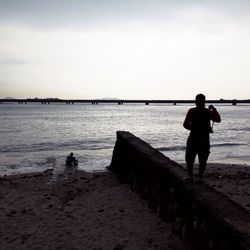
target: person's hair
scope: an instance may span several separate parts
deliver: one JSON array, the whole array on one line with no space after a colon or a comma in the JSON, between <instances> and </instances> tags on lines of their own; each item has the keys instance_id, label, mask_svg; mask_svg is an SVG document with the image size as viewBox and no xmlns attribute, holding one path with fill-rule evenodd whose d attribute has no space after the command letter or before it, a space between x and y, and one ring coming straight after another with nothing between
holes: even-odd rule
<instances>
[{"instance_id":1,"label":"person's hair","mask_svg":"<svg viewBox=\"0 0 250 250\"><path fill-rule=\"evenodd\" d=\"M70 156L73 156L73 152L72 153L71 151Z\"/></svg>"},{"instance_id":2,"label":"person's hair","mask_svg":"<svg viewBox=\"0 0 250 250\"><path fill-rule=\"evenodd\" d=\"M205 107L205 98L206 100L205 95L201 94L199 94L197 95L196 96L195 102L197 107Z\"/></svg>"}]
</instances>

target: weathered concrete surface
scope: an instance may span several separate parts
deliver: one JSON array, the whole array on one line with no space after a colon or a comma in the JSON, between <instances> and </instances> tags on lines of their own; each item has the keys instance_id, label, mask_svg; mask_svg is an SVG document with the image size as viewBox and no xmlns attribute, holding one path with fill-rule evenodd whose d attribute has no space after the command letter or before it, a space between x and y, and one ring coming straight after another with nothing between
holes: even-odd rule
<instances>
[{"instance_id":1,"label":"weathered concrete surface","mask_svg":"<svg viewBox=\"0 0 250 250\"><path fill-rule=\"evenodd\" d=\"M178 164L162 154L140 139L128 132L122 131L117 131L117 139L113 154L112 161L109 167L119 178L125 182L130 183L132 189L141 195L143 199L147 200L149 206L163 219L174 223L176 232L182 235L184 238L193 243L196 248L200 250L211 249L245 250L250 248L250 214L238 204L232 201L225 195L202 183L189 183L182 180L186 175L186 171Z\"/></svg>"}]
</instances>

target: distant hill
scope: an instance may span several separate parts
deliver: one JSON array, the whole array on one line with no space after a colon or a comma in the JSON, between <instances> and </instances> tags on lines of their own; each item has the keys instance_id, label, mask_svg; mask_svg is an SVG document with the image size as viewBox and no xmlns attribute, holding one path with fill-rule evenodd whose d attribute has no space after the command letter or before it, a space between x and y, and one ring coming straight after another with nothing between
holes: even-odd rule
<instances>
[{"instance_id":1,"label":"distant hill","mask_svg":"<svg viewBox=\"0 0 250 250\"><path fill-rule=\"evenodd\" d=\"M27 98L26 100L32 101L33 100L41 100L52 101L56 101L61 99L57 98L51 98L53 97L49 98L39 98L35 97L37 98Z\"/></svg>"},{"instance_id":2,"label":"distant hill","mask_svg":"<svg viewBox=\"0 0 250 250\"><path fill-rule=\"evenodd\" d=\"M11 97L6 97L3 99L8 100L15 100L17 98Z\"/></svg>"}]
</instances>

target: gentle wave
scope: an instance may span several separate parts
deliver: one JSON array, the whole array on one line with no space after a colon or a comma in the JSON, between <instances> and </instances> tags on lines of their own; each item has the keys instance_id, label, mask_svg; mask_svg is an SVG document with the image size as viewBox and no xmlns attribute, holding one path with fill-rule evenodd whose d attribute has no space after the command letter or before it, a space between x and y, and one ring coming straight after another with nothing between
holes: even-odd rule
<instances>
[{"instance_id":1,"label":"gentle wave","mask_svg":"<svg viewBox=\"0 0 250 250\"><path fill-rule=\"evenodd\" d=\"M76 141L77 142L57 143L48 143L50 142L44 143L27 144L23 144L16 146L7 146L0 150L0 152L4 153L9 152L15 153L26 152L50 151L56 151L59 149L64 149L91 150L95 150L110 149L114 146L112 144L108 145L106 142L102 141L86 141L82 142Z\"/></svg>"},{"instance_id":2,"label":"gentle wave","mask_svg":"<svg viewBox=\"0 0 250 250\"><path fill-rule=\"evenodd\" d=\"M186 149L186 146L171 146L167 147L160 147L156 148L157 150L162 151L182 151ZM248 144L240 143L219 143L217 144L212 144L211 147L225 147L240 146L244 146Z\"/></svg>"},{"instance_id":3,"label":"gentle wave","mask_svg":"<svg viewBox=\"0 0 250 250\"><path fill-rule=\"evenodd\" d=\"M56 143L37 143L28 145L26 144L19 145L15 147L12 147L8 146L0 150L1 153L5 153L10 152L14 153L27 152L51 151L57 151L58 149L63 150L61 149L82 150L96 150L111 149L113 148L113 144L109 144L105 142L101 141L95 142L83 141L85 142L78 142ZM179 145L177 146L159 147L155 148L160 151L182 151L186 149L186 145ZM248 144L240 143L220 143L216 144L212 144L211 147L224 147L241 146L245 146Z\"/></svg>"},{"instance_id":4,"label":"gentle wave","mask_svg":"<svg viewBox=\"0 0 250 250\"><path fill-rule=\"evenodd\" d=\"M160 147L156 148L157 150L162 151L180 151L185 150L186 146L171 146L167 147Z\"/></svg>"},{"instance_id":5,"label":"gentle wave","mask_svg":"<svg viewBox=\"0 0 250 250\"><path fill-rule=\"evenodd\" d=\"M240 143L219 143L217 144L213 144L210 146L215 147L225 147L240 146L245 146L248 144Z\"/></svg>"},{"instance_id":6,"label":"gentle wave","mask_svg":"<svg viewBox=\"0 0 250 250\"><path fill-rule=\"evenodd\" d=\"M250 132L250 127L244 127L246 128L242 127L240 128L232 128L229 130L235 131L239 131Z\"/></svg>"}]
</instances>

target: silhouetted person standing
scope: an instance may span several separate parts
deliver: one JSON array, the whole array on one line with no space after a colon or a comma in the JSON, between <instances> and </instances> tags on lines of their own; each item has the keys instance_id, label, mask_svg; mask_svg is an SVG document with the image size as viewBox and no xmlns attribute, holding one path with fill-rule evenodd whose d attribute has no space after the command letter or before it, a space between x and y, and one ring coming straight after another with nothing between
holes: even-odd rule
<instances>
[{"instance_id":1,"label":"silhouetted person standing","mask_svg":"<svg viewBox=\"0 0 250 250\"><path fill-rule=\"evenodd\" d=\"M221 118L215 107L212 105L209 106L209 108L205 108L205 96L202 94L197 94L195 102L197 106L188 110L183 126L186 129L191 131L187 140L185 160L186 160L188 174L192 179L193 175L193 165L195 161L196 156L198 155L199 163L199 178L202 178L206 168L206 165L210 151L210 140L209 135L212 131L211 124L210 126L210 121L217 122L221 122Z\"/></svg>"}]
</instances>

